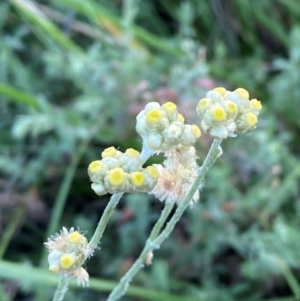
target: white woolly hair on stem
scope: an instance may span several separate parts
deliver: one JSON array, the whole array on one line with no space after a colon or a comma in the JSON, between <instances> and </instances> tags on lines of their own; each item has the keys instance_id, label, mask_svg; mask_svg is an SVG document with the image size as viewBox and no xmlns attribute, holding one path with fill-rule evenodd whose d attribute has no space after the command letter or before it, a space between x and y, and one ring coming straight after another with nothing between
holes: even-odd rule
<instances>
[{"instance_id":1,"label":"white woolly hair on stem","mask_svg":"<svg viewBox=\"0 0 300 301\"><path fill-rule=\"evenodd\" d=\"M118 299L125 294L133 278L143 266L148 254L155 249L159 248L162 242L169 236L173 229L185 210L189 205L192 198L202 182L206 174L220 155L222 154L222 150L220 146L223 139L214 139L210 149L203 163L195 180L183 201L179 204L174 214L162 232L156 237L159 231L155 230L155 236L153 233L154 229L161 229L163 222L161 221L165 221L170 213L170 208L167 203L159 219L153 229L145 245L143 250L140 255L131 267L121 279L120 281L108 297L107 301L114 301Z\"/></svg>"}]
</instances>

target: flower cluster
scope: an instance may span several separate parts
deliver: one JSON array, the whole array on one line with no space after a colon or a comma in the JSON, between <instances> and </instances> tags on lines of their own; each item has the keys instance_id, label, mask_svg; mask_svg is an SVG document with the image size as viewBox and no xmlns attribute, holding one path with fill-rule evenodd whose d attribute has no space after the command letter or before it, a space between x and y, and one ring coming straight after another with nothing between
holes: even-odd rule
<instances>
[{"instance_id":1,"label":"flower cluster","mask_svg":"<svg viewBox=\"0 0 300 301\"><path fill-rule=\"evenodd\" d=\"M128 149L123 153L113 147L109 147L102 152L102 160L93 161L88 168L88 173L91 181L93 182L91 186L97 195L103 195L109 193L113 194L123 192L131 193L136 192L150 192L156 184L159 174L156 168L151 166L142 169L142 163L140 157L140 153L132 148Z\"/></svg>"},{"instance_id":2,"label":"flower cluster","mask_svg":"<svg viewBox=\"0 0 300 301\"><path fill-rule=\"evenodd\" d=\"M62 228L61 232L51 236L45 244L49 252L48 259L49 266L49 270L54 273L61 273L67 276L72 276L77 279L78 285L82 284L83 286L88 285L89 280L89 276L86 270L81 267L85 260L92 255L92 251L88 246L88 242L86 238L81 234L77 231L72 228L68 231L66 228Z\"/></svg>"},{"instance_id":3,"label":"flower cluster","mask_svg":"<svg viewBox=\"0 0 300 301\"><path fill-rule=\"evenodd\" d=\"M137 122L136 129L146 143L149 148L155 151L167 151L175 148L180 144L184 146L192 146L201 135L201 131L196 125L184 124L184 117L178 113L177 107L174 103L168 102L162 105L156 102L150 102L145 107L145 109L140 112L137 117Z\"/></svg>"},{"instance_id":4,"label":"flower cluster","mask_svg":"<svg viewBox=\"0 0 300 301\"><path fill-rule=\"evenodd\" d=\"M257 123L259 113L262 107L261 103L256 99L249 100L249 92L242 88L239 88L232 92L228 91L224 87L219 87L207 93L205 98L203 98L199 101L196 109L198 114L201 118L201 127L204 131L209 133L211 136L222 139L229 137L233 137L240 133L246 133L252 131L255 127Z\"/></svg>"},{"instance_id":5,"label":"flower cluster","mask_svg":"<svg viewBox=\"0 0 300 301\"><path fill-rule=\"evenodd\" d=\"M196 178L198 170L198 166L196 162L197 157L195 149L193 146L187 147L180 144L177 148L165 153L166 158L162 165L155 165L158 170L160 175L156 186L150 193L154 195L161 201L171 202L175 202L178 204L183 200ZM199 192L198 189L192 198L191 203L192 204L198 201L199 197Z\"/></svg>"}]
</instances>

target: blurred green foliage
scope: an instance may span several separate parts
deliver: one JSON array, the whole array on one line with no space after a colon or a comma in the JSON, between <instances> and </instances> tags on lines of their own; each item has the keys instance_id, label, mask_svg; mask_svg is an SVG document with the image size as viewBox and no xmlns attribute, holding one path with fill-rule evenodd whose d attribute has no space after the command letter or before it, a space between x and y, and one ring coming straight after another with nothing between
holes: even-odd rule
<instances>
[{"instance_id":1,"label":"blurred green foliage","mask_svg":"<svg viewBox=\"0 0 300 301\"><path fill-rule=\"evenodd\" d=\"M108 200L93 194L86 172L89 162L98 158L105 147L113 145L123 150L129 147L140 148L141 140L134 131L135 116L148 101L175 101L188 121L197 123L194 111L197 102L208 90L220 85L232 90L240 86L250 90L250 95L262 100L263 110L258 127L252 135L229 139L223 143L224 154L209 173L202 191L200 203L188 210L171 237L155 254L153 264L139 273L124 300L279 300L295 300L300 297L300 190L299 138L300 128L300 17L298 0L175 1L139 0L110 1L50 0L46 1L8 0L0 3L0 212L0 276L3 280L0 289L2 300L50 300L54 290L54 279L45 269L43 241L62 226L79 228L91 236ZM103 300L113 284L102 279L117 280L128 268L139 253L152 226L159 215L162 205L148 195L125 195L113 216L97 254L86 264L93 281L90 289L70 290L66 300ZM210 139L204 135L197 146L200 164L209 147ZM36 295L36 288L46 284L42 291Z\"/></svg>"}]
</instances>

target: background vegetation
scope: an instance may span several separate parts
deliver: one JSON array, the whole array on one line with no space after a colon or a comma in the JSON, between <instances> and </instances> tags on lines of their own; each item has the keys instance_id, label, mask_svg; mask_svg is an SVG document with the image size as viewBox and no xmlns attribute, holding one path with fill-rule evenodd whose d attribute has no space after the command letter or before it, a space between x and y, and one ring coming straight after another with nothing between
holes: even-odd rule
<instances>
[{"instance_id":1,"label":"background vegetation","mask_svg":"<svg viewBox=\"0 0 300 301\"><path fill-rule=\"evenodd\" d=\"M252 135L229 139L223 143L224 154L208 175L201 196L201 202L186 212L173 234L155 255L153 264L138 274L124 300L212 301L243 300L247 301L258 300L287 301L300 299L300 192L299 188L300 168L299 159L300 109L300 13L298 0L231 0L148 1L62 0L5 0L0 3L0 270L0 300L51 300L58 277L48 272L43 241L62 227L79 227L90 238L110 196L98 198L91 189L86 170L89 162L98 158L105 147L113 145L124 151L128 147L140 148L141 140L134 130L136 113L149 101L174 101L189 121L197 123L194 107L207 90L221 85L230 90L244 86L252 96L262 100L263 110L258 127ZM104 300L114 284L132 263L141 250L147 236L162 207L161 203L147 195L125 195L110 222L98 252L86 265L92 278L90 289L74 287L67 294L66 300ZM197 146L200 163L212 141L204 134Z\"/></svg>"}]
</instances>

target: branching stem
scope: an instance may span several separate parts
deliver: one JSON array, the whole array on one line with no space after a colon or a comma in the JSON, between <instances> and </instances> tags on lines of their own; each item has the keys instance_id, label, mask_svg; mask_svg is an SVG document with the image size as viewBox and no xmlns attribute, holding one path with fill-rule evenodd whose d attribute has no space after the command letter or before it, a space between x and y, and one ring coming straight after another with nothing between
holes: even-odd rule
<instances>
[{"instance_id":1,"label":"branching stem","mask_svg":"<svg viewBox=\"0 0 300 301\"><path fill-rule=\"evenodd\" d=\"M170 213L172 208L169 204L166 205L159 219L153 229L146 243L142 252L136 261L122 278L118 284L111 293L106 301L114 301L118 299L125 294L133 277L137 274L139 270L143 268L147 255L155 249L159 248L161 244L170 234L174 228L176 224L189 204L196 191L199 189L200 185L204 179L205 175L212 166L216 160L222 153L220 146L222 139L215 139L212 144L208 154L203 163L200 169L197 177L191 188L184 199L177 208L174 214L161 234L157 236L165 221Z\"/></svg>"}]
</instances>

